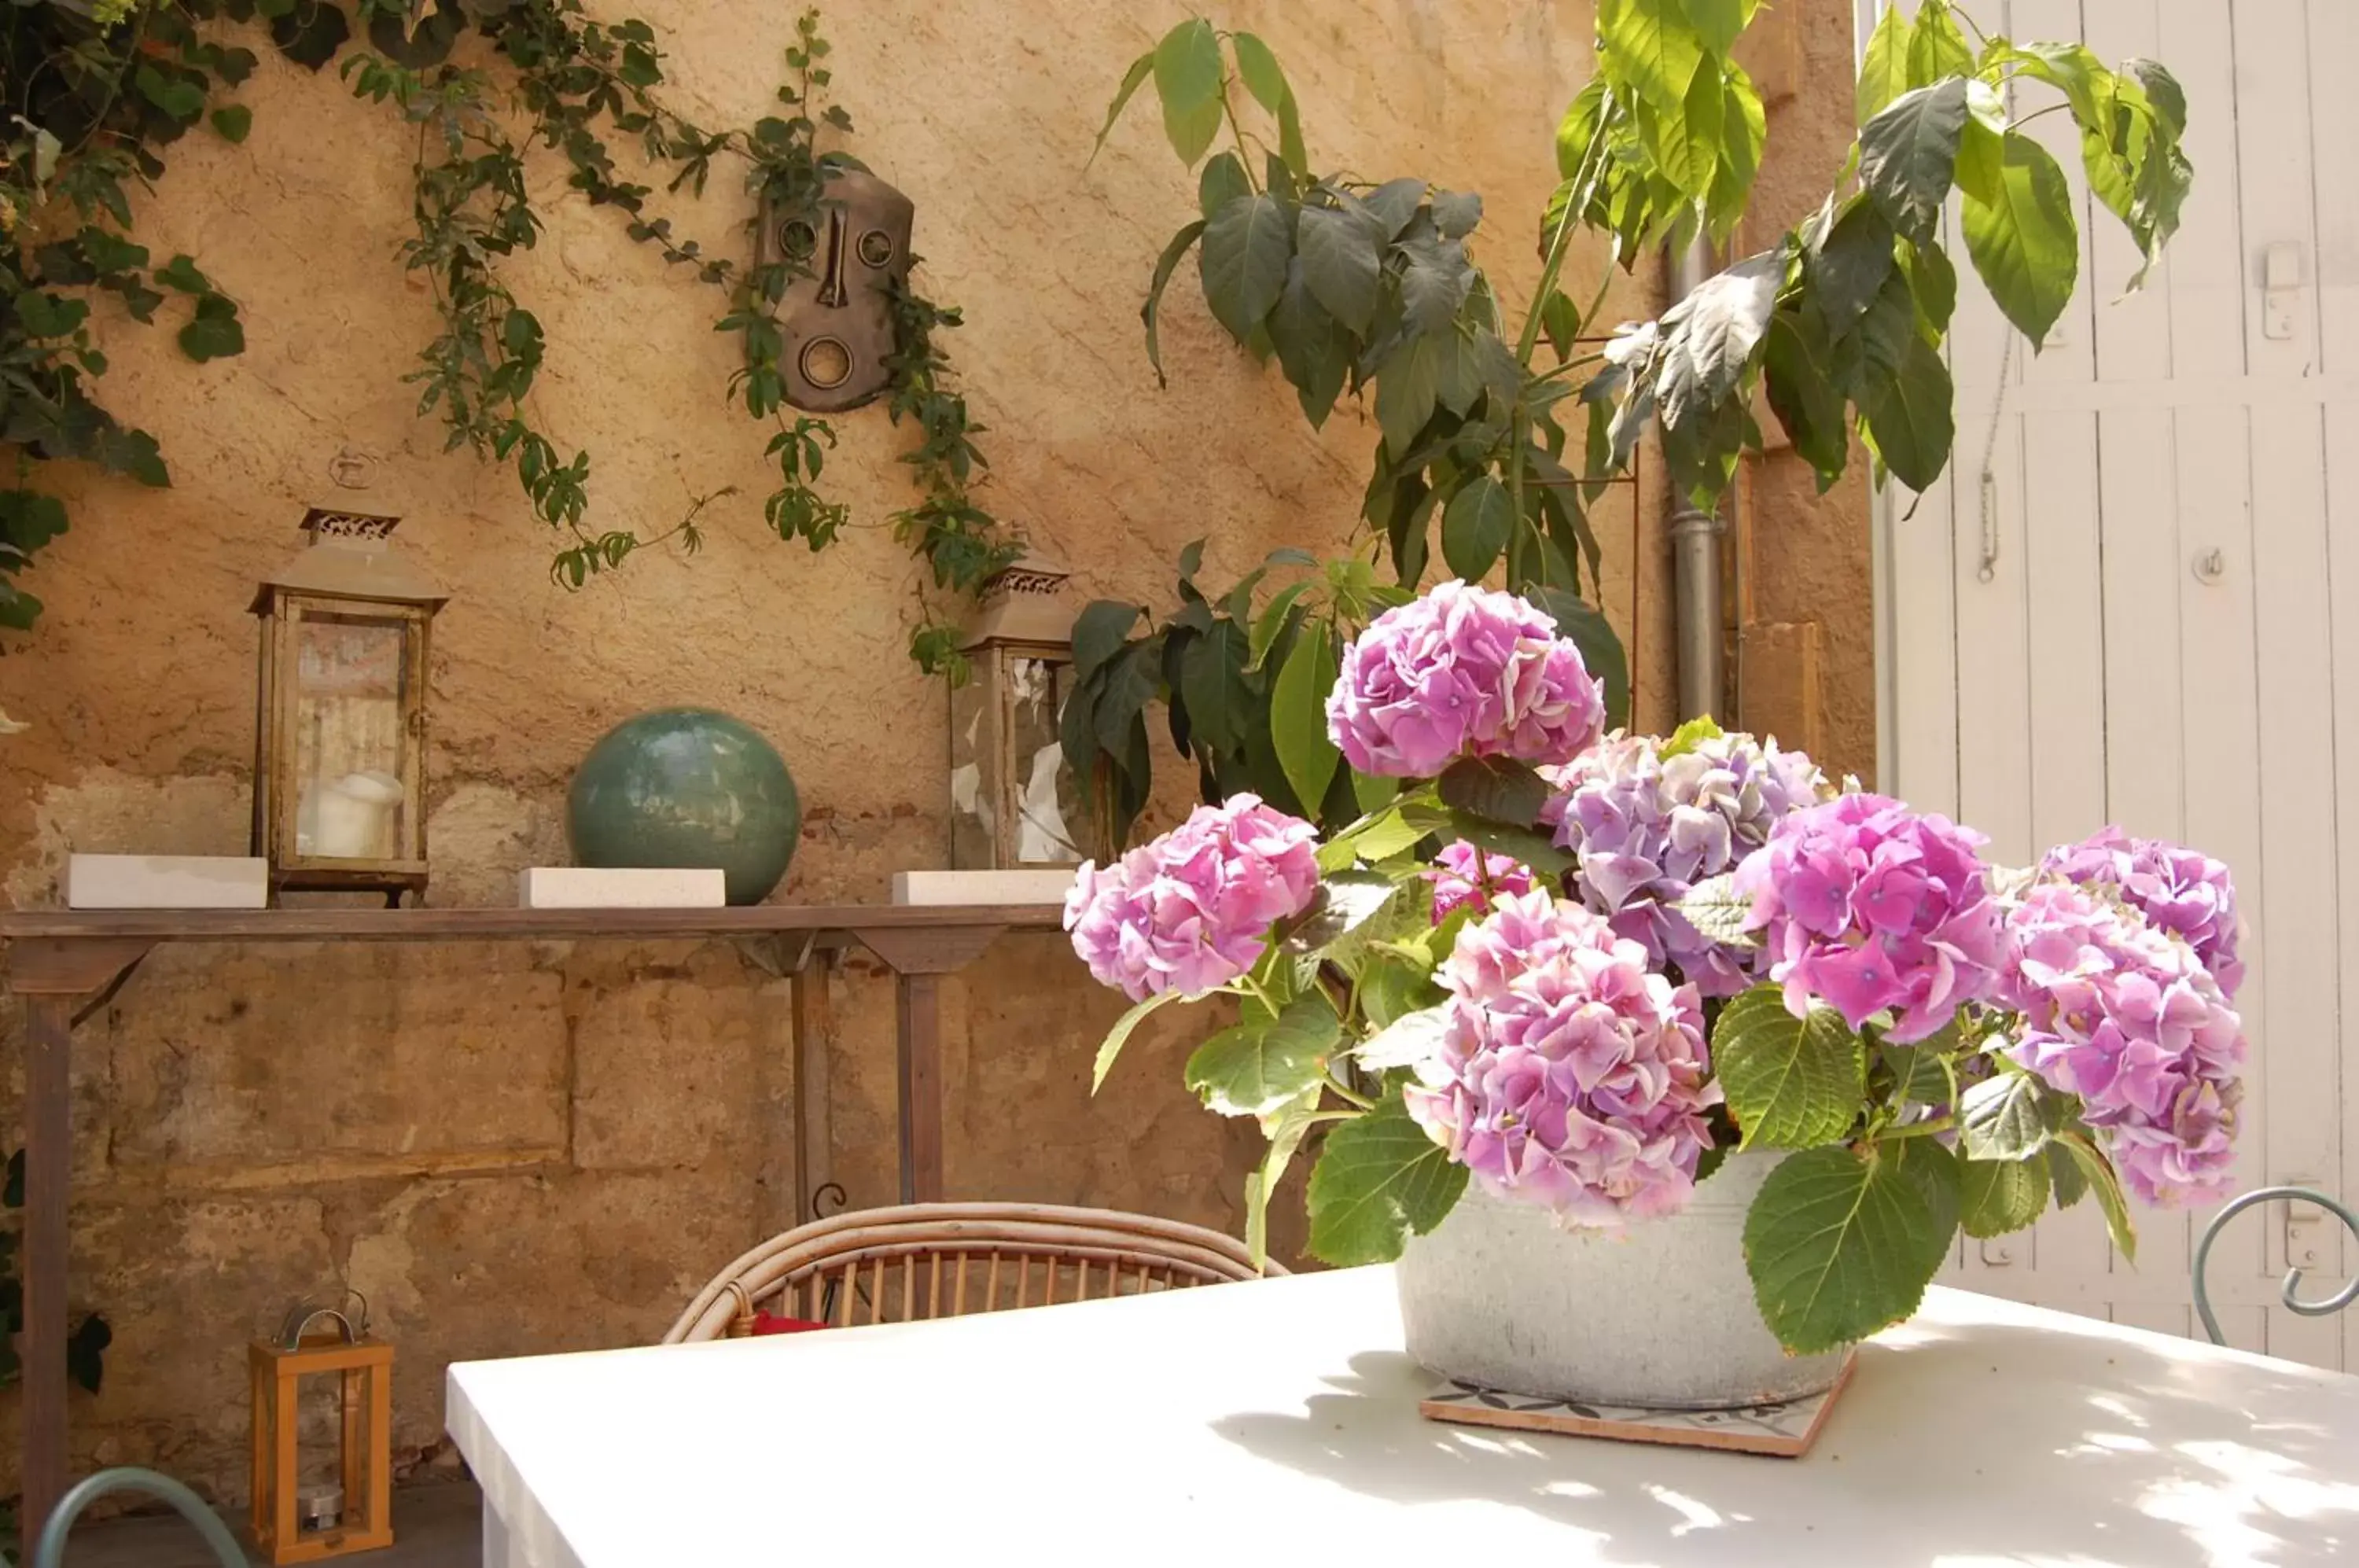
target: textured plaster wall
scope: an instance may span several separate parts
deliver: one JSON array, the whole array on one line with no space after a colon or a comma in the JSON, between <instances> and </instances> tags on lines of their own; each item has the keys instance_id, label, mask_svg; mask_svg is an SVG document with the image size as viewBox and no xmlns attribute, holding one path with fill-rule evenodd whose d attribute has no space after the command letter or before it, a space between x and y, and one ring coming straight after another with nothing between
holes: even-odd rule
<instances>
[{"instance_id":1,"label":"textured plaster wall","mask_svg":"<svg viewBox=\"0 0 2359 1568\"><path fill-rule=\"evenodd\" d=\"M845 416L826 479L864 525L816 558L763 534L761 432L723 402L733 344L708 327L718 302L563 194L557 167L538 166L548 234L510 273L551 342L536 413L557 437L594 453L592 523L657 530L711 491L707 549L692 561L654 552L575 595L549 583L550 536L530 520L509 475L448 454L400 378L435 318L392 254L407 222L408 138L384 114L271 57L246 89L255 129L243 147L191 136L140 221L158 256L186 248L245 306L249 353L197 367L126 322L108 328L109 399L163 440L174 489L76 484L74 531L42 558L43 629L0 670L0 705L31 728L0 741L0 877L13 904L48 903L69 849L243 853L253 731L251 583L291 548L302 507L324 498L406 515L401 538L458 592L436 627L431 829L437 904L506 903L519 866L563 861L562 789L593 737L645 707L690 702L732 709L774 737L798 774L810 817L783 900L883 899L892 870L943 864L943 699L901 657L913 575L880 521L906 495L882 410ZM73 1407L75 1463L150 1462L234 1497L245 1437L242 1344L300 1292L349 1278L397 1347L397 1443L413 1464L439 1444L440 1368L453 1359L645 1341L722 1261L795 1218L785 1115L793 1048L783 985L725 944L162 950L82 1029L76 1047L74 1297L114 1322L106 1391ZM831 12L837 95L860 128L851 146L915 199L927 291L968 313L951 343L992 460L989 504L1076 570L1076 592L1168 603L1170 560L1188 539L1209 535L1208 578L1223 582L1280 543L1331 550L1350 536L1374 427L1353 410L1313 436L1283 386L1228 347L1184 278L1167 302L1165 392L1144 363L1135 310L1155 251L1192 208L1193 188L1139 110L1083 169L1103 103L1124 66L1181 13L1160 1L897 0ZM1085 1064L1119 1000L1088 985L1054 937L1012 938L944 990L951 1192L1115 1205L1233 1226L1253 1133L1204 1115L1177 1086L1186 1024L1164 1014L1094 1101ZM1218 19L1267 37L1293 73L1315 159L1375 179L1413 171L1486 197L1482 257L1512 301L1528 289L1554 121L1587 73L1588 10L1575 0L1236 0ZM856 1203L889 1202L894 1171L890 985L857 962L839 985L834 1162ZM713 122L766 113L789 12L755 0L688 0L658 8L682 105ZM1670 606L1653 482L1607 532L1610 605L1638 656L1641 724L1665 721ZM723 179L676 218L712 246L733 246L745 202ZM1810 551L1865 554L1855 507L1799 502ZM1861 595L1864 580L1812 565L1793 591ZM337 492L329 463L343 449L364 458L365 489ZM1618 290L1619 314L1655 309L1651 270ZM1783 106L1773 123L1772 171L1795 127L1815 112ZM5 1016L7 1095L22 1092L14 1010Z\"/></svg>"}]
</instances>

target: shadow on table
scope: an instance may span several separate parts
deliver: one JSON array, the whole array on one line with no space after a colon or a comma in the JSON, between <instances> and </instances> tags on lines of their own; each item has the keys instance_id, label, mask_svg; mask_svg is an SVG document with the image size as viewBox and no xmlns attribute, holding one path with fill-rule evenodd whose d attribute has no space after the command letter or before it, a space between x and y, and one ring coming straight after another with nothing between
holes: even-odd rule
<instances>
[{"instance_id":1,"label":"shadow on table","mask_svg":"<svg viewBox=\"0 0 2359 1568\"><path fill-rule=\"evenodd\" d=\"M1363 1353L1302 1415L1241 1412L1212 1423L1217 1433L1266 1460L1396 1504L1488 1503L1526 1509L1591 1538L1588 1552L1568 1552L1567 1561L1702 1568L1816 1560L1895 1568L2027 1562L2150 1568L2170 1564L2327 1562L2359 1539L2359 1381L2292 1367L2239 1370L2234 1404L2212 1398L2221 1372L2197 1347L2157 1335L2127 1336L2099 1323L2092 1333L1983 1326L1962 1340L1938 1327L1898 1329L1863 1351L1854 1379L1810 1455L1795 1460L1454 1426L1419 1418L1415 1404L1433 1380L1402 1353Z\"/></svg>"}]
</instances>

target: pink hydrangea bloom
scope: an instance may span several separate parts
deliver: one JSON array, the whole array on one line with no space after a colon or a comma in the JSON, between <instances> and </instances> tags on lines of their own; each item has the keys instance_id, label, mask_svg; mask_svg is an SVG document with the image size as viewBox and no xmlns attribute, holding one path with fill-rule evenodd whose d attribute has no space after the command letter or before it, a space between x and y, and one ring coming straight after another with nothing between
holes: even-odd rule
<instances>
[{"instance_id":1,"label":"pink hydrangea bloom","mask_svg":"<svg viewBox=\"0 0 2359 1568\"><path fill-rule=\"evenodd\" d=\"M1489 912L1495 897L1529 893L1536 884L1529 868L1505 853L1484 855L1473 844L1462 840L1451 843L1437 855L1434 866L1421 874L1433 888L1431 920L1438 926L1460 907L1472 905L1478 915Z\"/></svg>"},{"instance_id":2,"label":"pink hydrangea bloom","mask_svg":"<svg viewBox=\"0 0 2359 1568\"><path fill-rule=\"evenodd\" d=\"M1199 806L1180 826L1102 868L1085 862L1065 900L1064 923L1076 951L1097 979L1137 1001L1168 989L1198 996L1245 974L1259 959L1271 924L1308 909L1318 888L1314 826L1267 806L1253 794L1239 794L1219 806Z\"/></svg>"},{"instance_id":3,"label":"pink hydrangea bloom","mask_svg":"<svg viewBox=\"0 0 2359 1568\"><path fill-rule=\"evenodd\" d=\"M1677 756L1665 758L1655 737L1615 735L1549 775L1556 789L1541 815L1558 844L1579 856L1573 887L1588 909L1605 916L1617 932L1643 943L1655 964L1671 964L1706 996L1729 996L1751 985L1767 962L1757 951L1707 941L1676 908L1693 884L1723 873L1766 843L1776 824L1796 809L1820 802L1829 790L1823 776L1808 757L1740 733L1707 738Z\"/></svg>"},{"instance_id":4,"label":"pink hydrangea bloom","mask_svg":"<svg viewBox=\"0 0 2359 1568\"><path fill-rule=\"evenodd\" d=\"M1408 1109L1431 1137L1495 1194L1548 1205L1571 1223L1611 1228L1681 1208L1692 1191L1697 1162L1712 1138L1703 1112L1722 1098L1711 1078L1697 993L1650 970L1646 951L1584 909L1537 890L1499 899L1488 918L1465 927L1436 976L1451 995L1440 1053L1406 1092Z\"/></svg>"},{"instance_id":5,"label":"pink hydrangea bloom","mask_svg":"<svg viewBox=\"0 0 2359 1568\"><path fill-rule=\"evenodd\" d=\"M2125 1188L2148 1203L2178 1204L2224 1195L2230 1186L2242 1092L2238 1073L2247 1051L2240 1020L2192 946L2148 924L2135 909L2105 901L2067 880L2038 883L2006 916L2009 952L1999 998L2023 1018L2009 1056L2057 1088L2082 1098L2084 1119L2107 1140Z\"/></svg>"},{"instance_id":6,"label":"pink hydrangea bloom","mask_svg":"<svg viewBox=\"0 0 2359 1568\"><path fill-rule=\"evenodd\" d=\"M2085 886L2109 887L2142 913L2148 924L2188 940L2226 998L2233 1001L2245 973L2237 951L2241 930L2234 890L2227 866L2205 855L2162 841L2133 838L2118 827L2108 827L2079 844L2050 850L2040 868Z\"/></svg>"},{"instance_id":7,"label":"pink hydrangea bloom","mask_svg":"<svg viewBox=\"0 0 2359 1568\"><path fill-rule=\"evenodd\" d=\"M1560 637L1549 615L1512 595L1451 581L1380 615L1345 649L1327 710L1330 735L1353 769L1370 776L1430 778L1461 757L1506 756L1535 765L1567 762L1596 739L1604 724L1602 691L1571 640Z\"/></svg>"},{"instance_id":8,"label":"pink hydrangea bloom","mask_svg":"<svg viewBox=\"0 0 2359 1568\"><path fill-rule=\"evenodd\" d=\"M1800 1018L1814 996L1837 1009L1854 1029L1887 1007L1898 1011L1887 1035L1897 1044L1923 1040L1948 1021L1962 1005L1989 996L2005 957L2000 912L1977 851L1983 838L1936 815L1919 813L1887 797L1848 794L1788 815L1734 872L1734 890L1753 900L1746 925L1763 933L1769 977L1784 985L1788 1007Z\"/></svg>"}]
</instances>

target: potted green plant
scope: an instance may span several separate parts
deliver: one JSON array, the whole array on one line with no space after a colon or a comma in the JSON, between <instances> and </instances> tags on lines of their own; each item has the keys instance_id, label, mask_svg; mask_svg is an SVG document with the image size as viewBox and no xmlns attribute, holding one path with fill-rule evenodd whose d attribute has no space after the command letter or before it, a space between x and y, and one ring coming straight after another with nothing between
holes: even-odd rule
<instances>
[{"instance_id":1,"label":"potted green plant","mask_svg":"<svg viewBox=\"0 0 2359 1568\"><path fill-rule=\"evenodd\" d=\"M2136 1248L2125 1192L2164 1204L2218 1195L2230 1177L2245 1043L2230 999L2241 976L2234 891L2220 862L2110 831L2017 870L1986 864L1980 835L1888 798L1832 785L1806 757L1700 721L1667 739L1603 733L1603 697L1575 644L1524 599L1452 582L1379 615L1345 648L1323 712L1328 735L1355 775L1397 792L1334 833L1239 794L1104 866L1083 866L1065 911L1076 952L1136 1002L1098 1051L1100 1081L1143 1016L1171 1002L1229 998L1237 1017L1194 1050L1185 1077L1212 1110L1259 1118L1271 1149L1248 1183L1248 1240L1262 1247L1267 1193L1309 1137L1323 1138L1309 1184L1311 1251L1336 1265L1397 1258L1409 1349L1439 1371L1513 1391L1634 1405L1733 1406L1808 1392L1832 1379L1843 1346L1911 1314L1958 1233L1991 1236L2027 1227L2049 1206L2095 1201L2125 1256Z\"/></svg>"}]
</instances>

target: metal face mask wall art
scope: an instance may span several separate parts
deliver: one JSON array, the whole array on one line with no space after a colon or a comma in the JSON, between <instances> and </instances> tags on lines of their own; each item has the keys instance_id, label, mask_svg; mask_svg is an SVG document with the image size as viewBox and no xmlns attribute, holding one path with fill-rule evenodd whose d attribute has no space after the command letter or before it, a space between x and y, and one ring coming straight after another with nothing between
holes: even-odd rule
<instances>
[{"instance_id":1,"label":"metal face mask wall art","mask_svg":"<svg viewBox=\"0 0 2359 1568\"><path fill-rule=\"evenodd\" d=\"M888 358L896 345L890 291L907 278L914 210L910 199L871 173L849 169L832 170L817 223L799 216L781 217L772 209L763 212L757 247L758 262L801 261L812 275L792 280L780 305L778 318L785 340L780 366L787 402L810 412L830 413L858 407L884 392L889 381Z\"/></svg>"}]
</instances>

